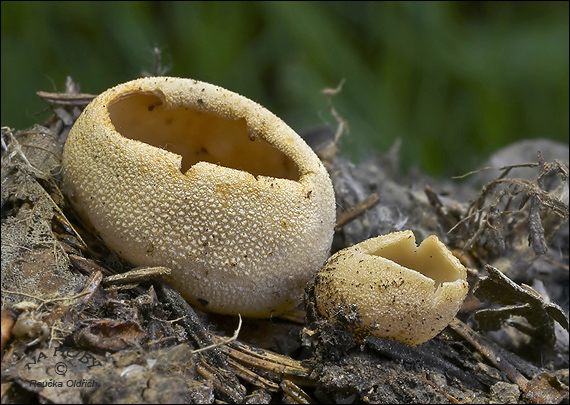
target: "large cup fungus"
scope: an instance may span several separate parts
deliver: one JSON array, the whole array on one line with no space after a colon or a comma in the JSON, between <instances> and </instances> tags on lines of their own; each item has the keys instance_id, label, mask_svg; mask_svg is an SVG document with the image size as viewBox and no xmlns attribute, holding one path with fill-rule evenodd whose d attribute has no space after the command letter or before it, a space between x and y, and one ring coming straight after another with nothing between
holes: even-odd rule
<instances>
[{"instance_id":1,"label":"large cup fungus","mask_svg":"<svg viewBox=\"0 0 570 405\"><path fill-rule=\"evenodd\" d=\"M335 220L335 201L331 181L322 163L305 142L279 118L255 102L225 89L195 80L169 77L153 77L131 81L107 90L92 101L83 112L72 129L64 148L63 161L64 191L84 220L94 228L108 245L124 259L136 266L166 266L172 269L170 280L186 299L198 308L221 313L260 317L276 315L294 307L299 301L304 287L326 259L331 245Z\"/></svg>"},{"instance_id":2,"label":"large cup fungus","mask_svg":"<svg viewBox=\"0 0 570 405\"><path fill-rule=\"evenodd\" d=\"M466 269L459 261L435 235L429 236L417 248L413 231L402 231L372 238L338 252L328 259L316 278L314 288L316 307L319 313L326 318L335 319L341 311L348 312L355 307L358 315L352 318L353 324L348 325L359 338L368 335L392 339L414 346L421 344L434 337L444 329L458 312L467 294Z\"/></svg>"}]
</instances>

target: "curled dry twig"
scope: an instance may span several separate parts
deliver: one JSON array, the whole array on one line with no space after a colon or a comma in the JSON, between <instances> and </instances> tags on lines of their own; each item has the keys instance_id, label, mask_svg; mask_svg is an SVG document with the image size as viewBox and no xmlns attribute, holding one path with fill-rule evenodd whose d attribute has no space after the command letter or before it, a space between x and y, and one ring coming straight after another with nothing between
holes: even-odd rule
<instances>
[{"instance_id":1,"label":"curled dry twig","mask_svg":"<svg viewBox=\"0 0 570 405\"><path fill-rule=\"evenodd\" d=\"M538 163L531 163L507 166L500 168L504 173L484 186L478 196L470 205L465 216L454 225L449 231L465 234L471 234L467 243L463 246L464 250L472 248L476 242L482 245L487 243L500 253L505 249L505 244L510 240L510 236L521 230L519 224L526 222L527 226L529 243L536 254L543 254L547 252L547 238L555 232L546 232L543 226L544 218L549 215L557 217L553 229L557 230L569 217L569 206L563 193L567 193L569 172L568 167L560 161L544 162L539 151L538 158ZM509 171L518 167L539 168L539 173L536 180L532 181L520 178L505 178Z\"/></svg>"}]
</instances>

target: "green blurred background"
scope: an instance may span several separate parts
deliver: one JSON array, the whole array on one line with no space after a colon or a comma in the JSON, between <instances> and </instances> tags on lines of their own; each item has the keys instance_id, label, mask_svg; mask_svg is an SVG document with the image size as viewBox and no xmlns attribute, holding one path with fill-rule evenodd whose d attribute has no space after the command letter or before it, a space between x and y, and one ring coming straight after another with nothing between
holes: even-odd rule
<instances>
[{"instance_id":1,"label":"green blurred background","mask_svg":"<svg viewBox=\"0 0 570 405\"><path fill-rule=\"evenodd\" d=\"M341 137L342 151L355 161L370 155L373 151L386 152L398 137L402 139L402 167L416 166L435 176L451 176L473 170L493 151L516 140L539 137L569 142L569 2L167 2L1 2L1 125L21 129L46 119L49 113L37 114L47 105L35 96L35 91L63 91L67 74L81 84L82 91L96 94L152 69L154 47L161 48L167 75L195 78L233 90L266 106L297 131L325 124L336 124L320 91L347 79L342 91L332 99L337 110L350 124L350 134Z\"/></svg>"}]
</instances>

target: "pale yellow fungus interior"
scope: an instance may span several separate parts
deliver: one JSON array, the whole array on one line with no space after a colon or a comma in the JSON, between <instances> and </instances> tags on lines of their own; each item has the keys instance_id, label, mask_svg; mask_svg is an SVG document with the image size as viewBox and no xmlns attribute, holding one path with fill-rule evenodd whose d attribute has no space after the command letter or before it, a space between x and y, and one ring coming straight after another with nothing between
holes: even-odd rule
<instances>
[{"instance_id":1,"label":"pale yellow fungus interior","mask_svg":"<svg viewBox=\"0 0 570 405\"><path fill-rule=\"evenodd\" d=\"M435 281L435 288L439 287L441 283L448 282L453 282L459 279L460 275L456 267L451 260L446 254L442 254L442 250L437 245L435 238L429 238L423 241L419 247L417 247L413 238L409 238L399 243L391 244L378 248L377 250L368 252L369 254L383 257L409 269L414 270Z\"/></svg>"},{"instance_id":2,"label":"pale yellow fungus interior","mask_svg":"<svg viewBox=\"0 0 570 405\"><path fill-rule=\"evenodd\" d=\"M111 120L116 130L124 137L159 147L182 156L182 166L180 170L184 173L197 162L204 161L235 169L246 171L256 176L260 175L295 180L299 180L299 169L292 159L266 141L248 131L245 119L236 120L224 118L208 112L182 107L167 109L163 107L162 94L136 93L127 93L108 106Z\"/></svg>"}]
</instances>

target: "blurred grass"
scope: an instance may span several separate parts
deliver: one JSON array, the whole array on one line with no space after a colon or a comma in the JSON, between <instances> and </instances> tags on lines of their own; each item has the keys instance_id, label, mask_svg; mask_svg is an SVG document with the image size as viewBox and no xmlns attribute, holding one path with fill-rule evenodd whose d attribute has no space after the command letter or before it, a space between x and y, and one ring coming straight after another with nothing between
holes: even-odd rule
<instances>
[{"instance_id":1,"label":"blurred grass","mask_svg":"<svg viewBox=\"0 0 570 405\"><path fill-rule=\"evenodd\" d=\"M345 77L343 91L332 99L337 110L350 123L350 134L342 137L342 150L355 160L376 151L386 152L398 137L402 139L402 163L405 168L413 165L433 175L456 175L475 169L492 151L520 139L540 137L569 142L569 2L139 2L1 2L1 7L1 124L21 129L44 120L48 114L35 115L47 105L35 96L35 91L62 91L67 74L80 83L83 91L97 94L114 85L138 77L142 69L151 70L153 47L161 48L168 75L195 78L231 89L266 106L298 131L311 126L335 123L319 90L335 86Z\"/></svg>"}]
</instances>

